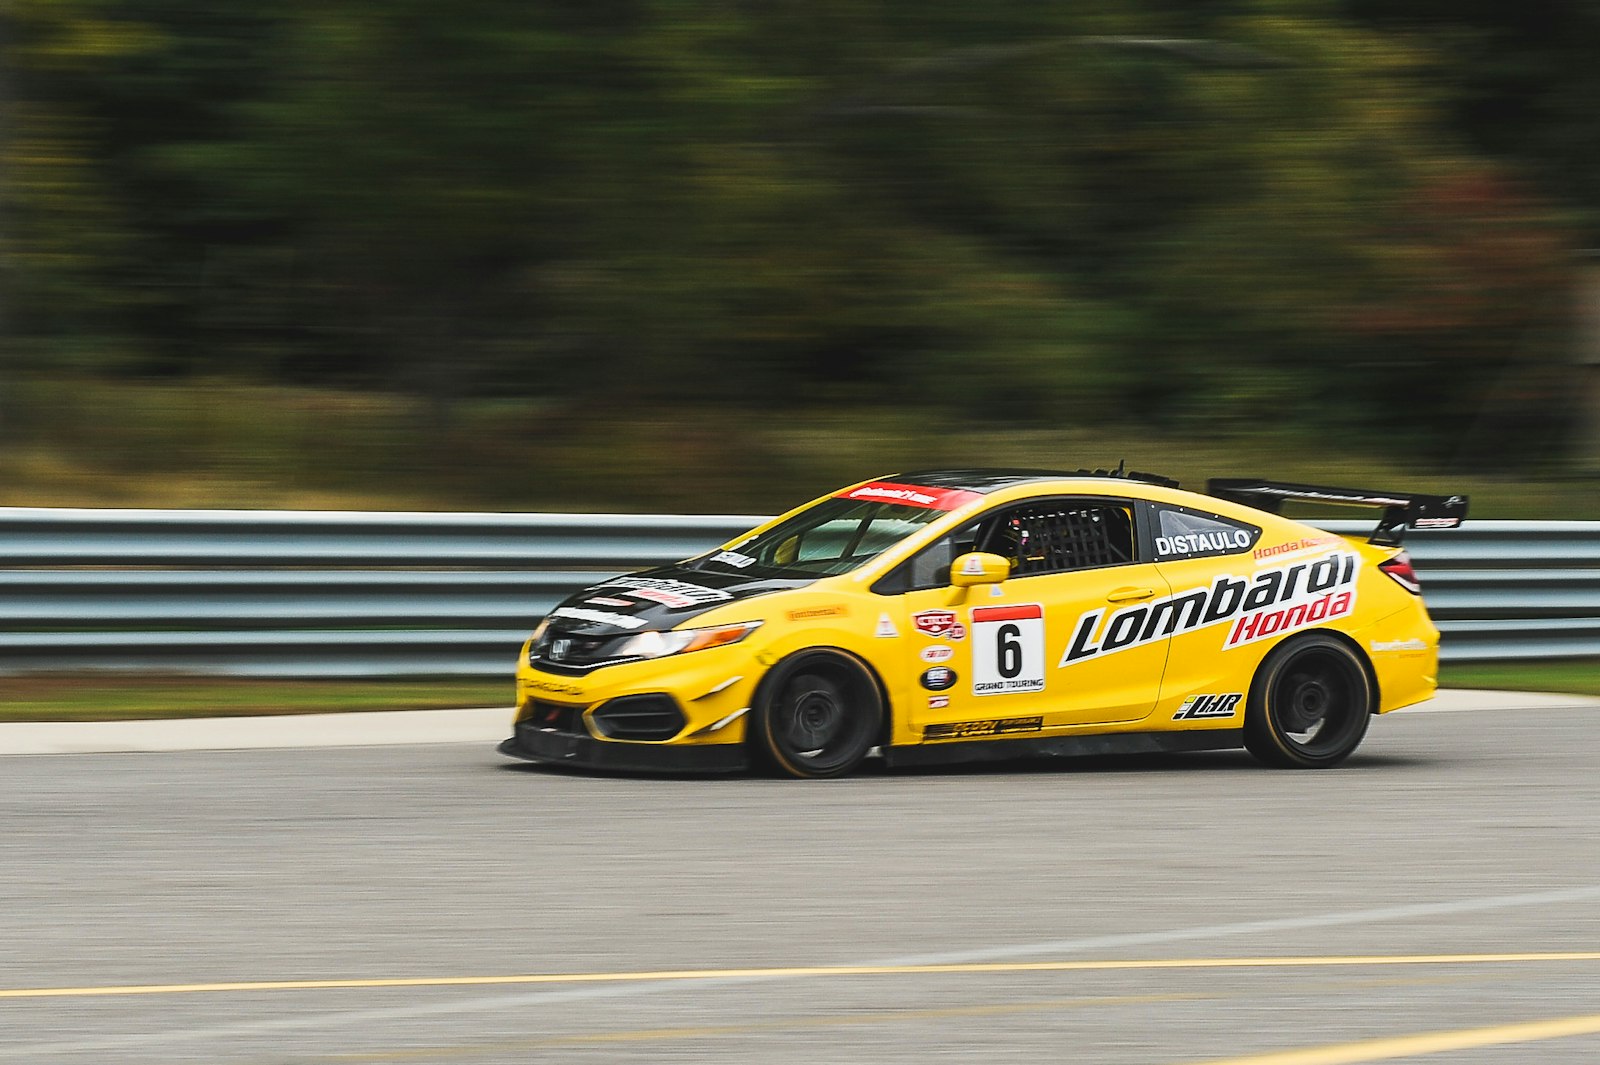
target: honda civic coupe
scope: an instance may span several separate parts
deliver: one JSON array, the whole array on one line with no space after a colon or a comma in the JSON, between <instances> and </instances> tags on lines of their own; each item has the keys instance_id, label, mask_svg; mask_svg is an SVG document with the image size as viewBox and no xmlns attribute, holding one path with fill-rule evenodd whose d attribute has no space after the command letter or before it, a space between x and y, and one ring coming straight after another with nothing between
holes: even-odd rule
<instances>
[{"instance_id":1,"label":"honda civic coupe","mask_svg":"<svg viewBox=\"0 0 1600 1065\"><path fill-rule=\"evenodd\" d=\"M1438 638L1401 539L1407 528L1451 529L1465 519L1467 499L1254 480L1212 480L1206 495L1182 490L1168 478L1119 471L941 470L897 474L849 486L790 511L717 549L673 565L600 581L568 597L543 620L520 653L514 733L500 752L543 763L621 770L727 772L756 768L807 779L843 776L874 755L898 766L1028 756L1183 751L1244 747L1269 766L1319 768L1336 765L1357 749L1373 717L1427 699L1436 687ZM1376 508L1382 513L1369 537L1338 536L1278 514L1288 501Z\"/></svg>"}]
</instances>

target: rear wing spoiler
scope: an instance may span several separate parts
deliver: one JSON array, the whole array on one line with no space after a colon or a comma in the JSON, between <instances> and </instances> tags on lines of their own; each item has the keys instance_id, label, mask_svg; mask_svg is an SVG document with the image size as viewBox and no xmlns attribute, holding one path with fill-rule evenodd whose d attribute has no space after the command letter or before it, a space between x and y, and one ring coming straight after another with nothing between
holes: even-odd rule
<instances>
[{"instance_id":1,"label":"rear wing spoiler","mask_svg":"<svg viewBox=\"0 0 1600 1065\"><path fill-rule=\"evenodd\" d=\"M1467 514L1468 497L1462 495L1440 496L1308 485L1252 479L1212 479L1207 482L1207 494L1273 513L1279 513L1285 501L1383 508L1383 514L1369 539L1372 543L1392 546L1400 543L1406 529L1444 529L1460 527Z\"/></svg>"}]
</instances>

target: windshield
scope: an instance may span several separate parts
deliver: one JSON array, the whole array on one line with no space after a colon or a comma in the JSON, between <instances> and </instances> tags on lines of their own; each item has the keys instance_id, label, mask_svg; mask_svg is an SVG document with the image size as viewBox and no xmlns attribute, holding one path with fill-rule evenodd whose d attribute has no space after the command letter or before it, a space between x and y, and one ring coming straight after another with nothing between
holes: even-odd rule
<instances>
[{"instance_id":1,"label":"windshield","mask_svg":"<svg viewBox=\"0 0 1600 1065\"><path fill-rule=\"evenodd\" d=\"M761 533L692 563L693 568L737 571L753 576L824 576L844 573L866 562L924 526L944 516L945 511L921 506L832 497Z\"/></svg>"}]
</instances>

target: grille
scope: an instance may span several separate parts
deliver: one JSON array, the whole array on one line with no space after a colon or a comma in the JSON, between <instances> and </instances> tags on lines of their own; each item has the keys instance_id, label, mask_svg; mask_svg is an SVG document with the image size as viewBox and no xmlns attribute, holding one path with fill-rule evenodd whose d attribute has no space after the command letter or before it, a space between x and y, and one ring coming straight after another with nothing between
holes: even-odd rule
<instances>
[{"instance_id":1,"label":"grille","mask_svg":"<svg viewBox=\"0 0 1600 1065\"><path fill-rule=\"evenodd\" d=\"M557 671L580 672L608 662L618 660L621 646L631 637L627 635L603 636L581 635L551 627L530 652L530 661Z\"/></svg>"},{"instance_id":2,"label":"grille","mask_svg":"<svg viewBox=\"0 0 1600 1065\"><path fill-rule=\"evenodd\" d=\"M547 729L566 734L577 735L588 735L582 723L583 707L549 702L535 699L531 704L529 712L523 718L521 724L527 727L537 729Z\"/></svg>"},{"instance_id":3,"label":"grille","mask_svg":"<svg viewBox=\"0 0 1600 1065\"><path fill-rule=\"evenodd\" d=\"M636 740L667 740L677 735L685 725L685 717L672 698L664 694L652 694L620 697L605 703L594 712L591 718L596 730L606 738Z\"/></svg>"}]
</instances>

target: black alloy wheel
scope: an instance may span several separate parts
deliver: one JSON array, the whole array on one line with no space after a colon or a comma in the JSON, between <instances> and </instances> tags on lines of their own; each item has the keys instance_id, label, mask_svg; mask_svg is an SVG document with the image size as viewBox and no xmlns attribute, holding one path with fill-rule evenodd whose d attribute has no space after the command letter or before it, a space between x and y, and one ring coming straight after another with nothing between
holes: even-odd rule
<instances>
[{"instance_id":1,"label":"black alloy wheel","mask_svg":"<svg viewBox=\"0 0 1600 1065\"><path fill-rule=\"evenodd\" d=\"M1326 768L1340 763L1354 751L1364 737L1373 710L1374 690L1362 660L1346 643L1327 635L1313 634L1283 642L1265 657L1252 686L1244 727L1245 746L1265 764L1288 768Z\"/></svg>"},{"instance_id":2,"label":"black alloy wheel","mask_svg":"<svg viewBox=\"0 0 1600 1065\"><path fill-rule=\"evenodd\" d=\"M811 652L780 663L763 685L751 725L752 743L761 762L785 774L802 778L840 777L854 770L878 741L883 719L883 706L876 682L863 665L849 656L828 652Z\"/></svg>"}]
</instances>

